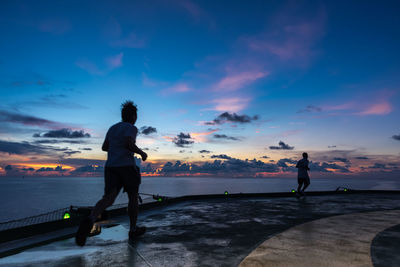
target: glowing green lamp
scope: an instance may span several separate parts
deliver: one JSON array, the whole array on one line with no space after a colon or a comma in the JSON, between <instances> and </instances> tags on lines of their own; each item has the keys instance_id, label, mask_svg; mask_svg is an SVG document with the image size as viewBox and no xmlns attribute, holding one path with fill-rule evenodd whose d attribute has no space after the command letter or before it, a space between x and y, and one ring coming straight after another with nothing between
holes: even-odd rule
<instances>
[{"instance_id":1,"label":"glowing green lamp","mask_svg":"<svg viewBox=\"0 0 400 267\"><path fill-rule=\"evenodd\" d=\"M228 191L225 191L224 194L227 195L228 195Z\"/></svg>"},{"instance_id":2,"label":"glowing green lamp","mask_svg":"<svg viewBox=\"0 0 400 267\"><path fill-rule=\"evenodd\" d=\"M344 191L347 192L349 190L346 188L344 188Z\"/></svg>"},{"instance_id":3,"label":"glowing green lamp","mask_svg":"<svg viewBox=\"0 0 400 267\"><path fill-rule=\"evenodd\" d=\"M158 202L162 202L163 200L160 196L158 199Z\"/></svg>"},{"instance_id":4,"label":"glowing green lamp","mask_svg":"<svg viewBox=\"0 0 400 267\"><path fill-rule=\"evenodd\" d=\"M294 193L296 192L295 189L292 189L291 192Z\"/></svg>"},{"instance_id":5,"label":"glowing green lamp","mask_svg":"<svg viewBox=\"0 0 400 267\"><path fill-rule=\"evenodd\" d=\"M70 217L71 217L69 212L65 212L63 216L63 219L70 219Z\"/></svg>"}]
</instances>

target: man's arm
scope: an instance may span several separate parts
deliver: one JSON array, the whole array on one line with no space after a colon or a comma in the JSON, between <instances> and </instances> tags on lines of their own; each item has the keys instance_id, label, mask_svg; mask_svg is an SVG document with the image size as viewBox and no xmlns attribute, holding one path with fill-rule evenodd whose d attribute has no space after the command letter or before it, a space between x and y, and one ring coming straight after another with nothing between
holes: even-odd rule
<instances>
[{"instance_id":1,"label":"man's arm","mask_svg":"<svg viewBox=\"0 0 400 267\"><path fill-rule=\"evenodd\" d=\"M106 139L105 139L102 146L102 150L104 151L108 151L109 147L109 141Z\"/></svg>"},{"instance_id":2,"label":"man's arm","mask_svg":"<svg viewBox=\"0 0 400 267\"><path fill-rule=\"evenodd\" d=\"M141 155L143 161L146 161L147 157L147 154L139 148L137 147L133 138L129 136L127 140L127 146L128 150L134 153Z\"/></svg>"}]
</instances>

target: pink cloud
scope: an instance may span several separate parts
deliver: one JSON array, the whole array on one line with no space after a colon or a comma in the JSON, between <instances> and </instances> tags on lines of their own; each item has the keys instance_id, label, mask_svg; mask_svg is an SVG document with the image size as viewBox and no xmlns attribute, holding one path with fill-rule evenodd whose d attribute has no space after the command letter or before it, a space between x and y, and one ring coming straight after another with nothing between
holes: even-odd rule
<instances>
[{"instance_id":1,"label":"pink cloud","mask_svg":"<svg viewBox=\"0 0 400 267\"><path fill-rule=\"evenodd\" d=\"M206 132L196 132L190 133L191 138L199 142L203 142L207 141L207 136L220 130L218 129L213 129L215 130L211 130Z\"/></svg>"},{"instance_id":2,"label":"pink cloud","mask_svg":"<svg viewBox=\"0 0 400 267\"><path fill-rule=\"evenodd\" d=\"M191 91L191 88L185 83L178 83L161 91L161 94L166 95L173 93L185 93Z\"/></svg>"},{"instance_id":3,"label":"pink cloud","mask_svg":"<svg viewBox=\"0 0 400 267\"><path fill-rule=\"evenodd\" d=\"M104 74L104 72L100 70L96 64L92 62L85 59L81 60L80 60L75 63L78 67L86 71L91 74L96 75L100 75Z\"/></svg>"},{"instance_id":4,"label":"pink cloud","mask_svg":"<svg viewBox=\"0 0 400 267\"><path fill-rule=\"evenodd\" d=\"M251 100L250 98L242 97L232 97L228 98L222 98L213 100L212 102L215 103L215 107L212 108L212 110L220 111L223 112L227 111L228 112L238 112L245 109L249 104Z\"/></svg>"},{"instance_id":5,"label":"pink cloud","mask_svg":"<svg viewBox=\"0 0 400 267\"><path fill-rule=\"evenodd\" d=\"M215 90L222 91L234 91L239 89L254 82L259 79L269 75L269 72L264 72L258 71L252 72L248 72L244 71L246 72L241 72L236 74L232 74L228 75L223 78L216 84L215 89Z\"/></svg>"},{"instance_id":6,"label":"pink cloud","mask_svg":"<svg viewBox=\"0 0 400 267\"><path fill-rule=\"evenodd\" d=\"M249 48L254 51L264 53L271 54L277 56L282 60L286 61L291 60L299 60L304 61L302 64L306 63L309 58L316 53L314 47L317 41L321 39L324 33L324 28L326 17L325 9L320 9L317 15L313 18L297 18L286 14L282 14L274 21L270 23L271 29L265 31L257 36L248 38L244 38L247 42Z\"/></svg>"},{"instance_id":7,"label":"pink cloud","mask_svg":"<svg viewBox=\"0 0 400 267\"><path fill-rule=\"evenodd\" d=\"M106 58L106 62L108 66L110 69L111 70L119 67L122 66L122 62L123 56L124 55L122 52L118 54L117 55Z\"/></svg>"},{"instance_id":8,"label":"pink cloud","mask_svg":"<svg viewBox=\"0 0 400 267\"><path fill-rule=\"evenodd\" d=\"M106 66L102 68L101 68L95 63L86 59L79 60L74 63L80 68L86 71L91 74L96 75L104 75L108 73L112 70L117 68L123 65L122 61L123 57L123 53L122 52L114 56L111 56L105 59Z\"/></svg>"},{"instance_id":9,"label":"pink cloud","mask_svg":"<svg viewBox=\"0 0 400 267\"><path fill-rule=\"evenodd\" d=\"M391 105L388 101L384 100L377 103L372 104L362 111L358 113L355 114L359 115L385 115L391 113L391 112L393 109Z\"/></svg>"}]
</instances>

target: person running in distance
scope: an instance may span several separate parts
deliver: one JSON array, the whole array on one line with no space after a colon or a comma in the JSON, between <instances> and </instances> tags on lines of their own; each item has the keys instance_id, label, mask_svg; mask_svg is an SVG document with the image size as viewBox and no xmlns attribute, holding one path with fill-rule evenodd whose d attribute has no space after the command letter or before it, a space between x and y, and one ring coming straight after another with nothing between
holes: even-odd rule
<instances>
[{"instance_id":1,"label":"person running in distance","mask_svg":"<svg viewBox=\"0 0 400 267\"><path fill-rule=\"evenodd\" d=\"M297 169L298 167L298 185L297 194L298 196L303 195L305 190L310 184L310 179L307 171L311 169L308 167L309 163L308 158L308 154L304 152L302 155L303 157L303 159L299 160L296 166ZM303 189L302 187L303 185Z\"/></svg>"},{"instance_id":2,"label":"person running in distance","mask_svg":"<svg viewBox=\"0 0 400 267\"><path fill-rule=\"evenodd\" d=\"M128 211L130 222L129 241L132 242L139 236L143 235L146 231L146 227L139 227L136 225L138 213L138 196L139 186L141 182L140 170L135 163L134 153L140 154L143 161L147 160L147 154L136 146L136 138L138 130L134 125L137 119L137 108L132 101L127 101L122 104L121 115L122 121L110 127L106 135L102 148L103 151L107 151L107 160L105 164L104 175L105 191L102 199L97 202L90 215L82 220L75 237L76 244L83 247L95 221L102 213L105 209L113 204L121 189L124 188L124 192L127 192L129 200Z\"/></svg>"}]
</instances>

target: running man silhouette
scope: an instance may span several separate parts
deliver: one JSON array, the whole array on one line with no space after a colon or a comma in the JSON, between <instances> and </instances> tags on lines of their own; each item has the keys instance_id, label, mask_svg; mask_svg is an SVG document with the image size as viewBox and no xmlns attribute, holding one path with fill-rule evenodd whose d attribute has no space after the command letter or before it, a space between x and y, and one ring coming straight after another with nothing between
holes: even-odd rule
<instances>
[{"instance_id":1,"label":"running man silhouette","mask_svg":"<svg viewBox=\"0 0 400 267\"><path fill-rule=\"evenodd\" d=\"M75 238L76 244L83 247L95 221L98 217L105 209L113 204L121 189L124 188L124 192L127 192L129 200L128 211L130 222L129 241L132 242L139 236L145 234L146 228L136 226L138 211L138 196L139 186L141 182L140 170L136 165L134 157L134 153L140 154L143 161L147 160L147 154L136 146L136 137L138 130L134 125L137 119L137 108L132 101L127 101L122 104L121 115L122 121L110 127L106 135L102 148L103 151L107 151L107 159L104 172L105 192L101 200L100 199L92 210L90 215L82 220Z\"/></svg>"},{"instance_id":2,"label":"running man silhouette","mask_svg":"<svg viewBox=\"0 0 400 267\"><path fill-rule=\"evenodd\" d=\"M307 171L311 169L308 167L309 163L308 158L308 154L304 152L302 155L303 157L303 159L299 160L296 166L297 169L298 167L298 185L297 194L300 195L304 195L304 192L306 188L310 185L310 179ZM303 189L302 187L303 185Z\"/></svg>"}]
</instances>

